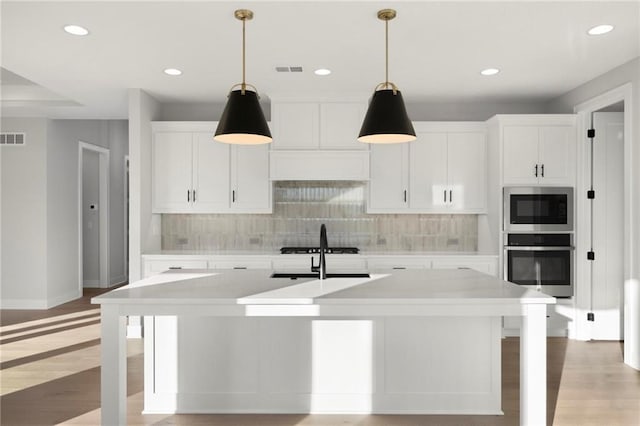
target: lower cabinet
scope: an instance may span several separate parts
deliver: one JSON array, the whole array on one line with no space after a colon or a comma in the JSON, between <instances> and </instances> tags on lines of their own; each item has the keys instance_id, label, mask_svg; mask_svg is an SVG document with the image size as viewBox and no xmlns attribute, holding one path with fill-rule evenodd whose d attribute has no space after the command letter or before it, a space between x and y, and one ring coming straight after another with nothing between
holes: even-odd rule
<instances>
[{"instance_id":1,"label":"lower cabinet","mask_svg":"<svg viewBox=\"0 0 640 426\"><path fill-rule=\"evenodd\" d=\"M144 260L144 278L159 274L168 270L181 269L207 269L208 265L207 260L189 260L178 258L173 259L159 260Z\"/></svg>"},{"instance_id":2,"label":"lower cabinet","mask_svg":"<svg viewBox=\"0 0 640 426\"><path fill-rule=\"evenodd\" d=\"M368 258L367 263L369 270L393 270L416 269L424 269L430 267L430 262L424 256L409 256L405 257L401 256L377 256Z\"/></svg>"},{"instance_id":3,"label":"lower cabinet","mask_svg":"<svg viewBox=\"0 0 640 426\"><path fill-rule=\"evenodd\" d=\"M449 257L451 258L434 259L432 262L432 269L471 269L488 274L488 275L497 276L497 259L478 259L466 257L460 259Z\"/></svg>"}]
</instances>

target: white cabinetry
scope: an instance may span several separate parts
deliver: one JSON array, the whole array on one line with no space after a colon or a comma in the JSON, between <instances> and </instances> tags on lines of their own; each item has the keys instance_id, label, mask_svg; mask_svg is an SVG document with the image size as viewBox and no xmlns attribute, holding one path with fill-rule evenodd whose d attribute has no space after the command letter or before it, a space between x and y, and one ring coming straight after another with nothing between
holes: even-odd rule
<instances>
[{"instance_id":1,"label":"white cabinetry","mask_svg":"<svg viewBox=\"0 0 640 426\"><path fill-rule=\"evenodd\" d=\"M207 260L203 259L186 259L178 255L176 258L150 259L144 259L144 278L149 277L169 270L190 269L207 269Z\"/></svg>"},{"instance_id":2,"label":"white cabinetry","mask_svg":"<svg viewBox=\"0 0 640 426\"><path fill-rule=\"evenodd\" d=\"M372 145L371 150L371 163L368 208L368 213L483 213L486 209L486 146L484 126L480 123L415 123L417 140L408 144L388 145Z\"/></svg>"},{"instance_id":3,"label":"white cabinetry","mask_svg":"<svg viewBox=\"0 0 640 426\"><path fill-rule=\"evenodd\" d=\"M209 122L153 122L152 172L153 178L153 213L228 213L233 212L268 213L272 211L271 200L272 188L269 178L269 156L268 146L233 146L213 141L212 137L217 123Z\"/></svg>"},{"instance_id":4,"label":"white cabinetry","mask_svg":"<svg viewBox=\"0 0 640 426\"><path fill-rule=\"evenodd\" d=\"M544 115L542 116L496 116L501 128L503 157L503 184L508 185L560 185L573 186L575 182L576 154L576 139L575 116L571 115Z\"/></svg>"},{"instance_id":5,"label":"white cabinetry","mask_svg":"<svg viewBox=\"0 0 640 426\"><path fill-rule=\"evenodd\" d=\"M452 256L435 258L434 257L431 264L433 269L472 269L493 276L497 276L497 257L490 257L462 256L458 257Z\"/></svg>"},{"instance_id":6,"label":"white cabinetry","mask_svg":"<svg viewBox=\"0 0 640 426\"><path fill-rule=\"evenodd\" d=\"M273 145L273 150L316 150L320 149L333 150L366 150L368 146L357 141L358 133L366 111L366 103L360 102L314 102L291 100L273 100L272 107L274 140Z\"/></svg>"}]
</instances>

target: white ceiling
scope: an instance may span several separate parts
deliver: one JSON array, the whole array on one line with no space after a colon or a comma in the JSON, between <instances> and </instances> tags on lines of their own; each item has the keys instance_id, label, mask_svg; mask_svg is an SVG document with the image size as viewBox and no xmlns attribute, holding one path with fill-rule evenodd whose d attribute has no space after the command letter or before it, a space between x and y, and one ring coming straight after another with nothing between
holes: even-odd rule
<instances>
[{"instance_id":1,"label":"white ceiling","mask_svg":"<svg viewBox=\"0 0 640 426\"><path fill-rule=\"evenodd\" d=\"M390 24L390 79L399 86L408 102L521 101L539 102L556 97L601 74L640 55L640 0L628 1L463 1L253 1L249 2L213 1L140 1L57 2L1 1L2 67L11 72L2 74L4 115L44 115L56 118L127 118L127 88L142 88L162 102L191 103L223 103L230 87L241 80L241 24L232 15L240 7L253 9L256 18L247 23L247 81L255 85L263 96L357 96L367 100L376 85L384 79L384 24L375 17L378 9L393 6L399 14ZM92 32L86 37L72 37L61 30L69 22L85 26ZM587 29L601 23L616 25L614 31L601 37L587 36ZM304 73L275 73L275 66L304 66ZM488 67L501 68L500 75L483 78L478 71ZM328 77L314 76L313 69L326 66L334 72ZM183 70L183 76L170 77L161 72L170 66ZM20 103L20 87L27 88L25 102ZM15 84L19 76L35 84Z\"/></svg>"}]
</instances>

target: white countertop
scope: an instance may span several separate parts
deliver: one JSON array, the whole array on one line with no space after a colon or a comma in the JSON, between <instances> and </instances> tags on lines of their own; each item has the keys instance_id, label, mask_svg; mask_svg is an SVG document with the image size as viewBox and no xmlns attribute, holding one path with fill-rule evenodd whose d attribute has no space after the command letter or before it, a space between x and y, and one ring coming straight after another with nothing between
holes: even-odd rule
<instances>
[{"instance_id":1,"label":"white countertop","mask_svg":"<svg viewBox=\"0 0 640 426\"><path fill-rule=\"evenodd\" d=\"M271 270L227 270L221 271L199 270L188 270L170 271L141 280L92 299L93 304L184 304L201 305L205 304L250 305L277 304L281 305L314 304L344 304L359 305L374 304L378 305L395 304L409 305L420 304L467 304L482 303L505 304L555 304L555 298L536 292L473 270L401 270L390 273L371 273L371 278L332 278L322 281L311 278L292 280L286 278L270 279Z\"/></svg>"}]
</instances>

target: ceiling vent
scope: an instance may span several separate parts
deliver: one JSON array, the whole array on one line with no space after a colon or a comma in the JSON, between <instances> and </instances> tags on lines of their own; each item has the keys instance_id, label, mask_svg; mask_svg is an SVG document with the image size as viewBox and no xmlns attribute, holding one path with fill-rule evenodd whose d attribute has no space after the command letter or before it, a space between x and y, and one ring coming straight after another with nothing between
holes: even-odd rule
<instances>
[{"instance_id":1,"label":"ceiling vent","mask_svg":"<svg viewBox=\"0 0 640 426\"><path fill-rule=\"evenodd\" d=\"M0 146L14 146L18 145L20 146L25 145L26 139L26 133L12 133L2 132L0 135Z\"/></svg>"},{"instance_id":2,"label":"ceiling vent","mask_svg":"<svg viewBox=\"0 0 640 426\"><path fill-rule=\"evenodd\" d=\"M276 68L275 66L276 72L303 72L303 67L301 66L277 66Z\"/></svg>"}]
</instances>

